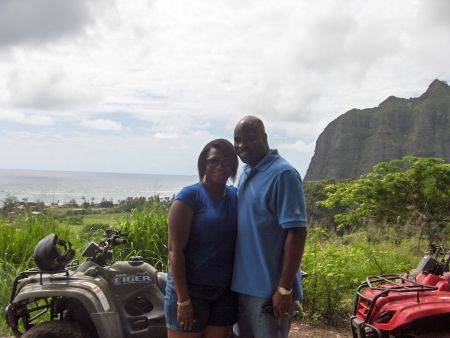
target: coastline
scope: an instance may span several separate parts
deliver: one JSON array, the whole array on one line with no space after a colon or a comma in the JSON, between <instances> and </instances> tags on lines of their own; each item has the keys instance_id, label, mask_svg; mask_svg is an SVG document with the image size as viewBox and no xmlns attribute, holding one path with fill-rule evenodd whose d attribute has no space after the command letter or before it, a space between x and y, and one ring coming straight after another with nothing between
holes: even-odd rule
<instances>
[{"instance_id":1,"label":"coastline","mask_svg":"<svg viewBox=\"0 0 450 338\"><path fill-rule=\"evenodd\" d=\"M13 196L22 201L35 202L43 202L47 205L64 205L74 200L78 203L82 203L87 200L95 203L105 200L116 203L127 198L148 197L157 196L165 198L173 196L185 185L191 184L197 180L196 175L139 174L119 173L77 172L45 170L22 170L0 169L0 201L4 201L9 196Z\"/></svg>"}]
</instances>

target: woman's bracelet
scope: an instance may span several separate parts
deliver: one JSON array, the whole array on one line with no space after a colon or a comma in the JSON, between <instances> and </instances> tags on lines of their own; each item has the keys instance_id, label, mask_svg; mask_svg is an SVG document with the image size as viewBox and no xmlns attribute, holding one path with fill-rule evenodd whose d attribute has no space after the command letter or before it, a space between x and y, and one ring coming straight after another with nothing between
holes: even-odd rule
<instances>
[{"instance_id":1,"label":"woman's bracelet","mask_svg":"<svg viewBox=\"0 0 450 338\"><path fill-rule=\"evenodd\" d=\"M183 307L187 306L191 304L191 301L189 297L188 299L182 302L177 302L177 305Z\"/></svg>"}]
</instances>

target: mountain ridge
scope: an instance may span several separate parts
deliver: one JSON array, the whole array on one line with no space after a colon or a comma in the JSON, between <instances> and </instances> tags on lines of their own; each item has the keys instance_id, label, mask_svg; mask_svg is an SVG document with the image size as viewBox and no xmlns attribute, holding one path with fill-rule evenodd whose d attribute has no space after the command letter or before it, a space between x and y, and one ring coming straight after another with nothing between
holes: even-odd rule
<instances>
[{"instance_id":1,"label":"mountain ridge","mask_svg":"<svg viewBox=\"0 0 450 338\"><path fill-rule=\"evenodd\" d=\"M384 161L401 158L406 155L410 155L422 157L440 157L450 162L450 86L445 82L437 79L432 82L424 93L418 97L406 99L391 95L376 107L361 109L352 109L338 117L328 124L317 140L314 154L305 176L305 180L333 180L353 179L358 177L362 174L372 170L374 164Z\"/></svg>"}]
</instances>

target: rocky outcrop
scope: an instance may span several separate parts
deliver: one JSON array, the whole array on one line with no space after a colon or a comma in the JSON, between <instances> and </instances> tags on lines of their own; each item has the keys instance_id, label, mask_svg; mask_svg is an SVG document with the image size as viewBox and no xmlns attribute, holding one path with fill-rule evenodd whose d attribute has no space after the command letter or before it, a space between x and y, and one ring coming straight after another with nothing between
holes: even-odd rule
<instances>
[{"instance_id":1,"label":"rocky outcrop","mask_svg":"<svg viewBox=\"0 0 450 338\"><path fill-rule=\"evenodd\" d=\"M440 157L450 163L450 88L447 83L435 79L424 94L417 98L405 99L391 96L381 103L378 107L360 110L356 109L351 110L340 116L329 124L318 138L314 154L304 180L354 179L362 174L372 170L374 164L395 159L399 159L406 155L410 155L422 157Z\"/></svg>"}]
</instances>

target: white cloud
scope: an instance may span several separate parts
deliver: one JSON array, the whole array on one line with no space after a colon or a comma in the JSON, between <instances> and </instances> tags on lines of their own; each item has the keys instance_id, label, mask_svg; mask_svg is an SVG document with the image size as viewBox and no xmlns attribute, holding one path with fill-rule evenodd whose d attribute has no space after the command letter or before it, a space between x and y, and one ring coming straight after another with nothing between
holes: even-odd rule
<instances>
[{"instance_id":1,"label":"white cloud","mask_svg":"<svg viewBox=\"0 0 450 338\"><path fill-rule=\"evenodd\" d=\"M86 0L34 0L31 2L27 0L2 0L0 3L0 48L3 46L14 46L25 43L43 43L54 40L59 40L66 36L72 36L81 33L86 25L92 23L95 14L94 11L104 1L96 1L96 5ZM114 5L113 1L109 1L110 6Z\"/></svg>"},{"instance_id":2,"label":"white cloud","mask_svg":"<svg viewBox=\"0 0 450 338\"><path fill-rule=\"evenodd\" d=\"M157 132L156 134L155 132L155 137L161 139L178 139L182 136L180 134L173 132L175 133L165 132L167 133L161 132Z\"/></svg>"},{"instance_id":3,"label":"white cloud","mask_svg":"<svg viewBox=\"0 0 450 338\"><path fill-rule=\"evenodd\" d=\"M95 107L99 96L98 88L87 86L81 78L76 74L76 70L71 70L69 65L65 64L60 60L58 61L50 60L42 56L37 57L38 68L35 63L29 64L24 60L20 60L23 56L16 60L16 67L10 71L6 71L3 78L3 87L5 91L5 103L17 109L30 109L46 111L57 111L56 115L61 116L70 114L75 115L81 115L79 111L77 112L80 108Z\"/></svg>"},{"instance_id":4,"label":"white cloud","mask_svg":"<svg viewBox=\"0 0 450 338\"><path fill-rule=\"evenodd\" d=\"M0 121L16 123L20 124L33 125L46 126L50 126L54 124L54 120L50 116L46 116L35 114L27 114L21 113L14 111L0 111Z\"/></svg>"},{"instance_id":5,"label":"white cloud","mask_svg":"<svg viewBox=\"0 0 450 338\"><path fill-rule=\"evenodd\" d=\"M307 143L304 142L300 140L292 143L284 143L278 144L277 148L283 150L291 151L299 153L305 153L309 154L314 151L315 146L315 142Z\"/></svg>"},{"instance_id":6,"label":"white cloud","mask_svg":"<svg viewBox=\"0 0 450 338\"><path fill-rule=\"evenodd\" d=\"M160 172L168 172L164 159L151 164L152 156L140 156L132 145L141 132L152 139L145 147L146 154L159 154L159 160L180 154L175 149L183 148L187 160L195 162L199 149L212 138L225 137L231 139L235 123L245 114L259 115L266 123L270 142L290 154L294 165L306 167L312 153L312 145L328 123L347 110L375 106L391 95L406 97L419 96L434 78L450 81L450 45L447 41L450 31L448 0L388 0L372 1L352 0L341 2L332 0L302 1L228 1L224 2L165 0L70 1L66 0L4 0L0 6L0 120L23 125L32 121L48 127L45 132L53 135L61 125L72 125L71 134L88 132L122 131L116 141L129 147L127 158L133 156L144 167L160 166ZM24 147L19 151L2 153L8 158L28 158L28 149ZM107 166L122 166L122 162L111 155ZM84 153L96 150L88 143ZM88 170L93 162L81 160ZM7 16L14 8L15 20ZM63 16L69 10L74 16Z\"/></svg>"},{"instance_id":7,"label":"white cloud","mask_svg":"<svg viewBox=\"0 0 450 338\"><path fill-rule=\"evenodd\" d=\"M110 131L118 131L122 129L122 125L119 123L115 121L103 119L94 119L96 120L91 120L83 121L79 124L85 127L97 130Z\"/></svg>"},{"instance_id":8,"label":"white cloud","mask_svg":"<svg viewBox=\"0 0 450 338\"><path fill-rule=\"evenodd\" d=\"M175 174L196 174L197 157L201 149L210 139L197 135L191 135L180 141L169 141L158 139L151 135L125 135L118 133L96 135L80 132L74 135L42 131L38 133L34 132L5 132L0 134L0 153L7 154L11 148L17 153L28 152L29 158L17 156L0 156L0 168L6 168L45 169L83 171L144 173ZM85 167L88 162L90 167Z\"/></svg>"}]
</instances>

